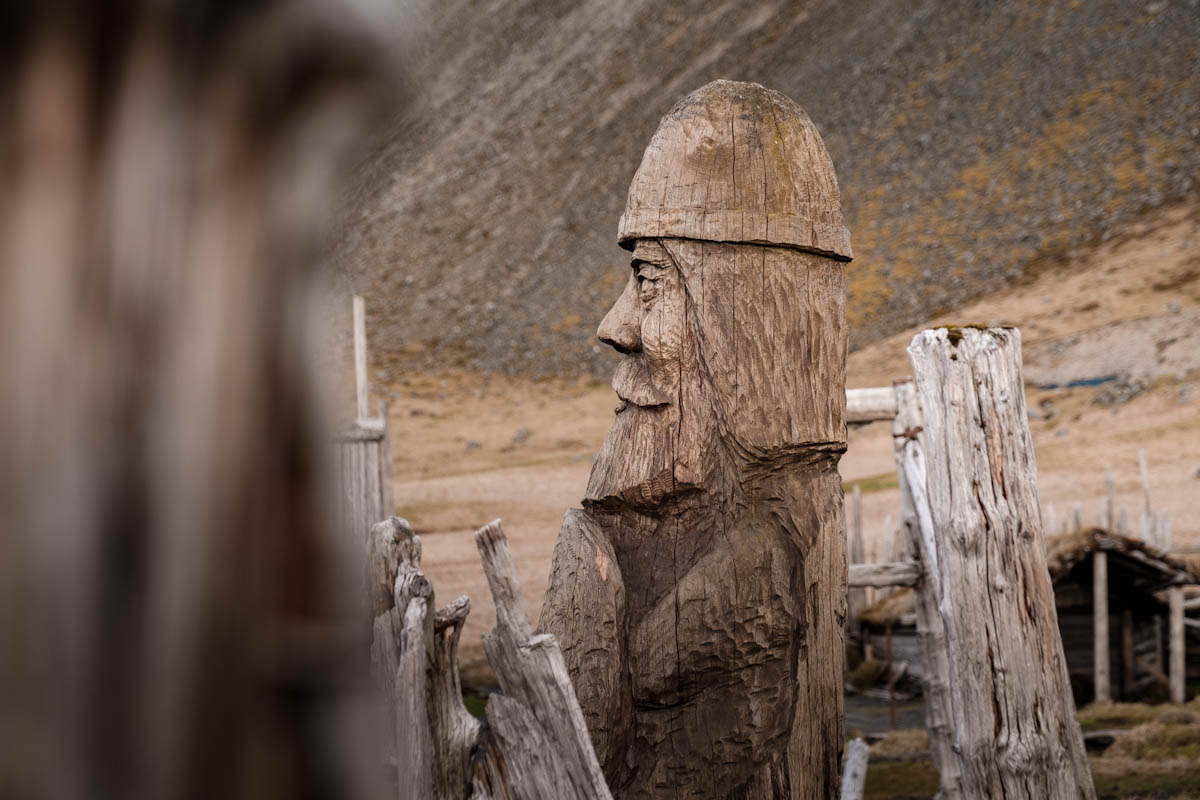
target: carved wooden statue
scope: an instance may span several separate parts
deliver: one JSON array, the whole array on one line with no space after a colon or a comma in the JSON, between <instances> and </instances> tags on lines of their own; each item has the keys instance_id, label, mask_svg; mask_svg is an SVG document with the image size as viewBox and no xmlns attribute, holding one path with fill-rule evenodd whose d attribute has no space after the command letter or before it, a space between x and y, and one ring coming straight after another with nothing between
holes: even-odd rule
<instances>
[{"instance_id":1,"label":"carved wooden statue","mask_svg":"<svg viewBox=\"0 0 1200 800\"><path fill-rule=\"evenodd\" d=\"M633 253L628 286L599 327L599 338L623 354L612 383L619 399L612 428L595 462L581 510L568 511L560 530L541 624L561 645L601 763L615 797L828 798L836 794L843 737L842 678L846 569L839 459L845 449L844 378L847 332L844 317L844 263L852 257L832 163L813 124L793 100L755 84L717 80L686 97L661 122L634 177L619 228L619 244Z\"/></svg>"}]
</instances>

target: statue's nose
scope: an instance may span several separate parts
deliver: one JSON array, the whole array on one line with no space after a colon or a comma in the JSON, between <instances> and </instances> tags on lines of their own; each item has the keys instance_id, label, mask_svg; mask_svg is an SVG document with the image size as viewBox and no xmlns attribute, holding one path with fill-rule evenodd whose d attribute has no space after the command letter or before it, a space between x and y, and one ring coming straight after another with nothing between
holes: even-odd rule
<instances>
[{"instance_id":1,"label":"statue's nose","mask_svg":"<svg viewBox=\"0 0 1200 800\"><path fill-rule=\"evenodd\" d=\"M598 339L622 353L641 352L640 323L640 305L636 278L631 273L630 280L619 298L603 319L597 331Z\"/></svg>"}]
</instances>

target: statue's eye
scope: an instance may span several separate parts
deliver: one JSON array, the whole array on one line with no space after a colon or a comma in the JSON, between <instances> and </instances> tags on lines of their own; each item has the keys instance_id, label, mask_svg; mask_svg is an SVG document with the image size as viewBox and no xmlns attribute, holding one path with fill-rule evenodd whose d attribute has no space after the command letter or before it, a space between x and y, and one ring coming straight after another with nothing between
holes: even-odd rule
<instances>
[{"instance_id":1,"label":"statue's eye","mask_svg":"<svg viewBox=\"0 0 1200 800\"><path fill-rule=\"evenodd\" d=\"M645 262L641 262L635 266L635 274L640 286L646 285L648 283L654 283L658 281L662 274L662 269L656 265Z\"/></svg>"}]
</instances>

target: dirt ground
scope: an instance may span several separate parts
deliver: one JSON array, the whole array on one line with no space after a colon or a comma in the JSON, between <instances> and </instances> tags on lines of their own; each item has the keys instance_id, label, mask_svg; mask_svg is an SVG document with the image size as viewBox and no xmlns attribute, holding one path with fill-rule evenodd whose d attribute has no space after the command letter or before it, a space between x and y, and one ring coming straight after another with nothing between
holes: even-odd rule
<instances>
[{"instance_id":1,"label":"dirt ground","mask_svg":"<svg viewBox=\"0 0 1200 800\"><path fill-rule=\"evenodd\" d=\"M1025 283L930 320L920 328L946 324L1012 324L1022 329L1029 405L1044 507L1062 521L1079 502L1086 522L1097 522L1104 500L1106 464L1115 472L1118 505L1126 505L1135 528L1143 506L1137 454L1145 450L1155 510L1169 511L1176 548L1200 547L1200 310L1200 204L1160 211L1103 244L1044 265ZM423 539L425 571L434 583L439 604L468 593L474 605L460 646L465 680L486 678L479 635L493 626L494 614L472 537L475 528L501 517L514 551L531 617L538 616L559 523L565 510L578 505L595 454L609 426L615 398L609 387L587 380L529 381L459 373L409 376L381 389L390 401L397 514L406 517ZM878 423L851 431L841 471L847 485L861 485L868 557L887 559L897 505L889 425ZM905 347L917 327L850 354L848 387L882 386L908 373ZM1092 386L1048 388L1113 375L1124 379Z\"/></svg>"}]
</instances>

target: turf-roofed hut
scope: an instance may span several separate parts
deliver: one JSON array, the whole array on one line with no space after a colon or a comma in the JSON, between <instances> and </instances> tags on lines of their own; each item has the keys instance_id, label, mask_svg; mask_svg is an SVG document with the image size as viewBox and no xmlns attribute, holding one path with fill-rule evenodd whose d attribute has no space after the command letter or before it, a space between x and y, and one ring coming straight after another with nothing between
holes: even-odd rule
<instances>
[{"instance_id":1,"label":"turf-roofed hut","mask_svg":"<svg viewBox=\"0 0 1200 800\"><path fill-rule=\"evenodd\" d=\"M1047 562L1055 591L1058 622L1076 703L1082 705L1095 700L1095 638L1093 593L1095 554L1106 553L1109 657L1112 699L1150 701L1167 699L1169 663L1168 600L1166 590L1173 586L1187 586L1194 595L1200 585L1200 567L1177 556L1160 551L1138 539L1097 527L1047 538ZM909 675L922 676L925 666L916 632L912 588L889 591L862 611L863 640L875 659L885 660L887 631L890 624L892 661L905 661ZM1200 630L1192 623L1184 626L1186 678L1189 688L1200 682Z\"/></svg>"}]
</instances>

